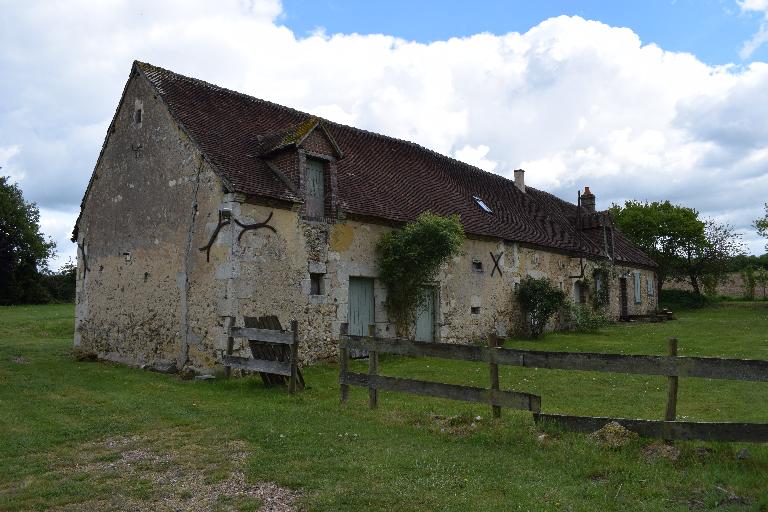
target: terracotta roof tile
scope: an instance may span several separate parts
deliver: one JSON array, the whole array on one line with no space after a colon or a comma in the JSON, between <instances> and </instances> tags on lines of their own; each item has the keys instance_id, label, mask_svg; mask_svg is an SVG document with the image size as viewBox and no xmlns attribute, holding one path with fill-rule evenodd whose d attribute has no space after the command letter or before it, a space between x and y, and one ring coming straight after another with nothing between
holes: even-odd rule
<instances>
[{"instance_id":1,"label":"terracotta roof tile","mask_svg":"<svg viewBox=\"0 0 768 512\"><path fill-rule=\"evenodd\" d=\"M576 206L545 192L526 186L526 193L521 192L512 181L427 149L416 144L324 120L319 120L345 157L337 162L339 208L347 213L396 221L409 221L425 210L442 215L459 214L466 232L595 256L604 256L601 230L599 236L579 236L574 223ZM173 115L216 168L232 191L292 201L296 197L281 179L258 156L281 146L293 144L298 135L317 126L317 118L305 113L229 90L138 61L137 66L157 90ZM618 233L615 238L617 260L647 266L656 266L649 258ZM472 197L478 196L492 209L492 213L484 212Z\"/></svg>"}]
</instances>

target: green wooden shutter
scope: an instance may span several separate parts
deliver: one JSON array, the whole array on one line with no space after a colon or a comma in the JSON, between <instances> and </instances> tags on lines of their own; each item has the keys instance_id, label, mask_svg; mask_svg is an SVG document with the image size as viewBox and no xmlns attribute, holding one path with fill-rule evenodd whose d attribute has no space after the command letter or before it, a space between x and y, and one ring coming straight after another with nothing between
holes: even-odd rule
<instances>
[{"instance_id":1,"label":"green wooden shutter","mask_svg":"<svg viewBox=\"0 0 768 512\"><path fill-rule=\"evenodd\" d=\"M320 218L324 217L325 190L324 181L324 166L322 162L314 159L307 159L306 204L306 216L312 218Z\"/></svg>"}]
</instances>

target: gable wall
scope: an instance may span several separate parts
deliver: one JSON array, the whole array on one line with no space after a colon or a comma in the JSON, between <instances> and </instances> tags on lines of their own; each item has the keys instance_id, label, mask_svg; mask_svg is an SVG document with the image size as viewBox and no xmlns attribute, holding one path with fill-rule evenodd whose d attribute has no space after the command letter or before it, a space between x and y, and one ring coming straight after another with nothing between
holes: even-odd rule
<instances>
[{"instance_id":1,"label":"gable wall","mask_svg":"<svg viewBox=\"0 0 768 512\"><path fill-rule=\"evenodd\" d=\"M335 152L321 128L318 127L313 130L304 140L301 144L302 148L310 152L322 155L333 156L335 157Z\"/></svg>"},{"instance_id":2,"label":"gable wall","mask_svg":"<svg viewBox=\"0 0 768 512\"><path fill-rule=\"evenodd\" d=\"M189 329L190 283L212 272L197 263L206 257L195 249L207 243L204 220L216 212L222 194L220 181L194 148L193 144L172 120L163 105L143 78L134 76L130 79L100 160L79 222L78 241L85 249L86 259L79 250L75 344L102 357L131 364L167 365L174 361L183 364L182 349L189 340L200 338ZM140 125L134 122L135 109L142 108L142 121ZM212 286L206 293L217 294ZM206 323L215 323L215 319L206 319Z\"/></svg>"}]
</instances>

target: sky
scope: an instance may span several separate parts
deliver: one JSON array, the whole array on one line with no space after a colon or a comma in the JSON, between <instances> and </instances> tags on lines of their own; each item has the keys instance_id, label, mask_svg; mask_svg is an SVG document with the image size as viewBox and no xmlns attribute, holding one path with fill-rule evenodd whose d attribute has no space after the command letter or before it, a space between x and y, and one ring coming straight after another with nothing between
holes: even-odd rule
<instances>
[{"instance_id":1,"label":"sky","mask_svg":"<svg viewBox=\"0 0 768 512\"><path fill-rule=\"evenodd\" d=\"M83 194L134 58L336 121L415 142L508 178L517 167L526 169L526 183L572 201L586 184L597 196L598 209L628 200L667 200L698 209L704 217L735 225L753 255L765 252L765 243L749 225L763 214L768 191L768 0L584 1L465 1L225 0L214 2L190 0L0 1L0 167L40 209L42 230L58 244L54 269L76 255L69 239Z\"/></svg>"}]
</instances>

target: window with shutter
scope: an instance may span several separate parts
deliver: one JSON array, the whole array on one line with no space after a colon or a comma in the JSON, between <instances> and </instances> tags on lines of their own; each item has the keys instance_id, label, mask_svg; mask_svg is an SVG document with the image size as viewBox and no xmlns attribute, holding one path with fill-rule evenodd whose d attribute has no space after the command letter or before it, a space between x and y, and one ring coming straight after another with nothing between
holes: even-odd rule
<instances>
[{"instance_id":1,"label":"window with shutter","mask_svg":"<svg viewBox=\"0 0 768 512\"><path fill-rule=\"evenodd\" d=\"M634 293L635 303L639 305L642 301L641 290L641 274L638 272L634 272Z\"/></svg>"},{"instance_id":2,"label":"window with shutter","mask_svg":"<svg viewBox=\"0 0 768 512\"><path fill-rule=\"evenodd\" d=\"M307 159L306 186L306 216L310 218L320 218L324 217L325 203L325 192L324 165L322 161L311 159Z\"/></svg>"},{"instance_id":3,"label":"window with shutter","mask_svg":"<svg viewBox=\"0 0 768 512\"><path fill-rule=\"evenodd\" d=\"M654 287L654 279L651 277L647 277L646 280L647 280L647 284L648 296L654 296L655 292Z\"/></svg>"}]
</instances>

